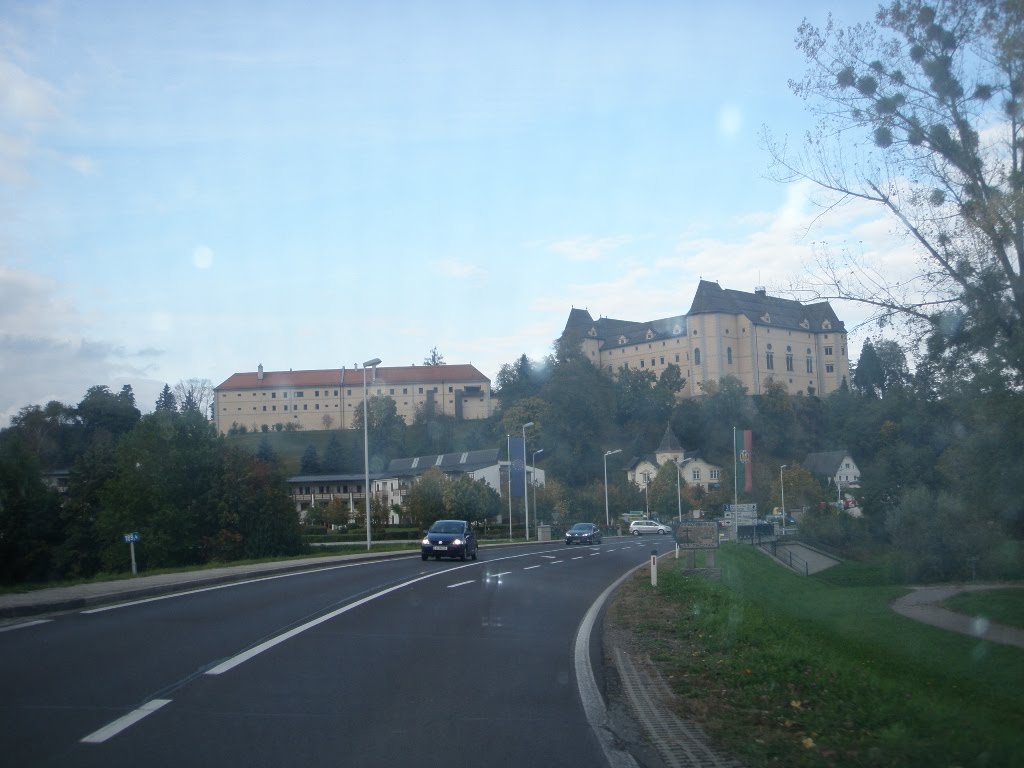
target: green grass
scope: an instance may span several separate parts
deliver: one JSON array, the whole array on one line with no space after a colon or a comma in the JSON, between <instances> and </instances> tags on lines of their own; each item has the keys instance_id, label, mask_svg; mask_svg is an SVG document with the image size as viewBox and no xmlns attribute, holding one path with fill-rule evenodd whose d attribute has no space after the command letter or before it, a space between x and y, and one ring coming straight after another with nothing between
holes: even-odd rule
<instances>
[{"instance_id":1,"label":"green grass","mask_svg":"<svg viewBox=\"0 0 1024 768\"><path fill-rule=\"evenodd\" d=\"M1010 626L1024 629L1024 589L1001 589L986 591L960 593L944 601L944 606L954 611L972 616L983 617L992 621Z\"/></svg>"},{"instance_id":2,"label":"green grass","mask_svg":"<svg viewBox=\"0 0 1024 768\"><path fill-rule=\"evenodd\" d=\"M641 576L631 581L612 615L632 623L642 644L676 689L681 717L700 721L714 741L751 766L1024 766L1024 651L950 633L909 620L893 612L888 604L907 590L894 585L840 586L821 579L796 575L749 548L732 545L718 551L721 581L686 576L680 566L666 568L655 591ZM871 582L862 572L851 581Z\"/></svg>"}]
</instances>

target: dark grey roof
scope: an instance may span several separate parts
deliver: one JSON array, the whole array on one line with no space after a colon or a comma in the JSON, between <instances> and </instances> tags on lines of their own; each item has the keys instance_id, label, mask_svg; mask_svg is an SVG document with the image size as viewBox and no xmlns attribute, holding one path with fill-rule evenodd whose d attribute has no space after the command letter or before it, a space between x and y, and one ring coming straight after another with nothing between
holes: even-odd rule
<instances>
[{"instance_id":1,"label":"dark grey roof","mask_svg":"<svg viewBox=\"0 0 1024 768\"><path fill-rule=\"evenodd\" d=\"M814 477L834 477L840 468L844 459L850 455L848 451L844 450L835 450L837 451L819 452L808 454L803 463L803 467L809 471Z\"/></svg>"},{"instance_id":2,"label":"dark grey roof","mask_svg":"<svg viewBox=\"0 0 1024 768\"><path fill-rule=\"evenodd\" d=\"M680 453L684 451L669 423L667 426L661 442L656 453Z\"/></svg>"},{"instance_id":3,"label":"dark grey roof","mask_svg":"<svg viewBox=\"0 0 1024 768\"><path fill-rule=\"evenodd\" d=\"M435 466L447 474L472 472L496 464L500 452L499 448L397 459L392 460L389 464L387 474L394 476L419 476Z\"/></svg>"},{"instance_id":4,"label":"dark grey roof","mask_svg":"<svg viewBox=\"0 0 1024 768\"><path fill-rule=\"evenodd\" d=\"M782 328L820 332L827 320L830 326L829 330L839 333L845 332L844 324L838 318L828 302L804 305L798 301L771 296L761 292L750 293L731 289L723 289L715 282L701 280L688 315L715 313L744 315L755 325L769 325Z\"/></svg>"},{"instance_id":5,"label":"dark grey roof","mask_svg":"<svg viewBox=\"0 0 1024 768\"><path fill-rule=\"evenodd\" d=\"M355 474L321 474L301 475L291 476L287 478L287 482L292 483L320 483L365 481L366 477L364 472ZM378 479L383 476L380 472L370 472L370 480Z\"/></svg>"}]
</instances>

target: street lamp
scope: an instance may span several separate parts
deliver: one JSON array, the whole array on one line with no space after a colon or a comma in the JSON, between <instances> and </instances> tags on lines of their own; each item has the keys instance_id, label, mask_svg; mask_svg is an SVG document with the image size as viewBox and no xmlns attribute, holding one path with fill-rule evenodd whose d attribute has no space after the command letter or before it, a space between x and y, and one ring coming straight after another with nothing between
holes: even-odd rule
<instances>
[{"instance_id":1,"label":"street lamp","mask_svg":"<svg viewBox=\"0 0 1024 768\"><path fill-rule=\"evenodd\" d=\"M366 367L375 367L382 362L379 357L363 362L363 380L364 442L364 459L365 481L364 489L365 501L366 528L367 550L371 551L371 525L368 450L368 418Z\"/></svg>"},{"instance_id":2,"label":"street lamp","mask_svg":"<svg viewBox=\"0 0 1024 768\"><path fill-rule=\"evenodd\" d=\"M681 510L681 466L678 460L675 460L674 463L677 468L677 507L678 521L682 523Z\"/></svg>"},{"instance_id":3,"label":"street lamp","mask_svg":"<svg viewBox=\"0 0 1024 768\"><path fill-rule=\"evenodd\" d=\"M535 518L537 522L535 526L536 528L539 523L539 518L538 509L536 501L536 489L537 485L536 480L536 456L545 450L542 448L534 451L532 456L533 474L533 479L532 483L533 491L533 499ZM539 534L539 527L538 529L538 536Z\"/></svg>"},{"instance_id":4,"label":"street lamp","mask_svg":"<svg viewBox=\"0 0 1024 768\"><path fill-rule=\"evenodd\" d=\"M611 451L607 451L604 455L604 490L606 514L606 528L610 528L610 521L608 499L607 467L607 457L621 452L621 449L616 449Z\"/></svg>"},{"instance_id":5,"label":"street lamp","mask_svg":"<svg viewBox=\"0 0 1024 768\"><path fill-rule=\"evenodd\" d=\"M780 476L781 510L783 519L782 523L784 532L787 522L785 509L784 486L784 479L783 470L789 465L782 465L779 470Z\"/></svg>"},{"instance_id":6,"label":"street lamp","mask_svg":"<svg viewBox=\"0 0 1024 768\"><path fill-rule=\"evenodd\" d=\"M512 462L510 446L510 434L507 434L508 473L508 497L509 519L509 538L511 543L513 537L512 518Z\"/></svg>"},{"instance_id":7,"label":"street lamp","mask_svg":"<svg viewBox=\"0 0 1024 768\"><path fill-rule=\"evenodd\" d=\"M529 542L529 501L527 479L527 467L524 466L524 485L523 489L524 497L524 518L525 538ZM535 426L532 421L522 425L523 449L523 461L525 466L527 452L526 447L526 428Z\"/></svg>"}]
</instances>

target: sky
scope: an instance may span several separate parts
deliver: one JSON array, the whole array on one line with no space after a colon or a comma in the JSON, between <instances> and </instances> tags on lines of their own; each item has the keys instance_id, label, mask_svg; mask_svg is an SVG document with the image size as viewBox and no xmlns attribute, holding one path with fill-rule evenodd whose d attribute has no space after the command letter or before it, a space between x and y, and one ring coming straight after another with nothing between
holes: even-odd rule
<instances>
[{"instance_id":1,"label":"sky","mask_svg":"<svg viewBox=\"0 0 1024 768\"><path fill-rule=\"evenodd\" d=\"M435 347L448 363L471 363L490 378L523 354L537 361L549 354L573 306L599 316L640 321L685 314L701 277L739 291L786 286L809 271L822 242L896 261L908 257L881 214L849 206L821 217L808 185L773 181L762 131L797 142L814 120L786 84L806 71L793 39L803 18L823 25L830 9L816 0L730 2L651 1L383 2L26 2L6 0L0 11L0 426L24 406L57 400L73 406L92 385L133 386L140 409L150 411L162 386L195 377L219 384L239 371L338 368L379 356L385 366L421 364ZM844 0L832 11L843 25L871 20L877 3ZM856 329L862 309L835 304L850 331L851 359L870 329Z\"/></svg>"}]
</instances>

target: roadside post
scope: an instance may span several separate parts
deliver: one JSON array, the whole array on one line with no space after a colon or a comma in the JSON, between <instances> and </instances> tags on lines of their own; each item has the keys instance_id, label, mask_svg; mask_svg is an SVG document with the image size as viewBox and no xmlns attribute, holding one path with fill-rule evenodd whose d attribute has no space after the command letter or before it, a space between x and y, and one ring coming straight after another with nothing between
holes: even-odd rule
<instances>
[{"instance_id":1,"label":"roadside post","mask_svg":"<svg viewBox=\"0 0 1024 768\"><path fill-rule=\"evenodd\" d=\"M139 532L133 532L131 533L124 534L124 541L129 544L131 556L131 567L133 575L137 575L137 567L135 554L134 543L139 541Z\"/></svg>"},{"instance_id":2,"label":"roadside post","mask_svg":"<svg viewBox=\"0 0 1024 768\"><path fill-rule=\"evenodd\" d=\"M651 585L655 588L657 585L657 569L658 563L657 550L652 548L650 560L651 566Z\"/></svg>"}]
</instances>

